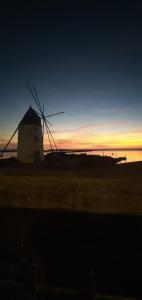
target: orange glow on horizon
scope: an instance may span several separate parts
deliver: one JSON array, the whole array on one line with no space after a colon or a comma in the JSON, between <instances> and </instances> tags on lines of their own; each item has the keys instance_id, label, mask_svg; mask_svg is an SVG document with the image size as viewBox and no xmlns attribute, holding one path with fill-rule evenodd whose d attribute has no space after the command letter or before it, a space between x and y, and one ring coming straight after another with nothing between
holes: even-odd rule
<instances>
[{"instance_id":1,"label":"orange glow on horizon","mask_svg":"<svg viewBox=\"0 0 142 300\"><path fill-rule=\"evenodd\" d=\"M110 148L121 148L142 148L142 130L137 130L121 132L104 132L100 130L101 131L93 132L87 132L84 130L60 130L59 132L55 131L53 134L55 141L59 148L74 149L84 149L105 148L109 149ZM0 136L0 147L3 148L8 141L10 137L10 133L5 136L6 137ZM16 135L10 144L9 148L16 148L17 141L17 137ZM45 135L44 139L44 143L45 149L49 147L49 143L47 135Z\"/></svg>"},{"instance_id":2,"label":"orange glow on horizon","mask_svg":"<svg viewBox=\"0 0 142 300\"><path fill-rule=\"evenodd\" d=\"M132 134L134 135L128 134L111 134L105 135L97 133L97 134L93 136L85 135L86 136L80 135L75 135L69 136L67 133L59 136L56 134L55 140L59 148L67 148L67 149L71 148L75 148L79 149L83 148L87 148L91 149L96 148L140 148L142 147L142 138L140 139L138 134ZM46 137L44 144L47 145L48 141Z\"/></svg>"}]
</instances>

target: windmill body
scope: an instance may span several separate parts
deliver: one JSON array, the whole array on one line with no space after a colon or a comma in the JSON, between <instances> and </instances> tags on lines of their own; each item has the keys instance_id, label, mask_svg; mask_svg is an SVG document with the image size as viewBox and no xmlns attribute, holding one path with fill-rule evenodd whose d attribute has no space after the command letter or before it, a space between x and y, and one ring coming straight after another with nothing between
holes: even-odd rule
<instances>
[{"instance_id":1,"label":"windmill body","mask_svg":"<svg viewBox=\"0 0 142 300\"><path fill-rule=\"evenodd\" d=\"M37 114L34 109L33 110L31 106L30 107L24 116L20 123L18 127L18 142L17 157L19 162L26 163L30 163L44 160L43 141L41 119Z\"/></svg>"},{"instance_id":2,"label":"windmill body","mask_svg":"<svg viewBox=\"0 0 142 300\"><path fill-rule=\"evenodd\" d=\"M2 157L6 150L16 133L18 131L17 155L18 161L22 163L31 163L38 162L44 160L44 150L43 146L44 140L44 128L46 129L46 133L48 137L50 147L50 151L54 151L54 148L57 152L59 150L58 149L49 126L53 126L52 125L47 119L47 118L64 113L65 112L59 112L48 115L44 115L44 104L42 109L37 92L37 91L34 84L32 88L27 82L27 86L34 100L39 112L37 112L30 106L28 110L18 125L16 129L0 154L0 157ZM42 119L42 123L41 125L41 121Z\"/></svg>"}]
</instances>

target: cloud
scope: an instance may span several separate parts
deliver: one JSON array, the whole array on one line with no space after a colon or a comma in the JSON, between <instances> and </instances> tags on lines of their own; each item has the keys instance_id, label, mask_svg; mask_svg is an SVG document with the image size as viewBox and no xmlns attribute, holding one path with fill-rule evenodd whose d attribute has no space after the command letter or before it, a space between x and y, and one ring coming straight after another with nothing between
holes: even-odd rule
<instances>
[{"instance_id":1,"label":"cloud","mask_svg":"<svg viewBox=\"0 0 142 300\"><path fill-rule=\"evenodd\" d=\"M99 126L96 124L87 124L85 125L84 125L77 127L73 129L65 129L57 130L53 130L53 133L75 133L81 131L85 129L97 127Z\"/></svg>"},{"instance_id":2,"label":"cloud","mask_svg":"<svg viewBox=\"0 0 142 300\"><path fill-rule=\"evenodd\" d=\"M79 126L73 129L67 129L53 130L53 133L58 134L71 133L76 134L74 133L84 132L89 129L94 128L98 129L101 128L112 127L113 125L113 129L115 125L120 126L120 125L124 125L128 124L128 121L122 120L113 120L113 121L97 123L90 123Z\"/></svg>"},{"instance_id":3,"label":"cloud","mask_svg":"<svg viewBox=\"0 0 142 300\"><path fill-rule=\"evenodd\" d=\"M124 133L124 135L127 134L125 135L129 134L127 135L138 134L142 134L142 129L137 129L133 130L128 130L122 131L119 133L123 135Z\"/></svg>"},{"instance_id":4,"label":"cloud","mask_svg":"<svg viewBox=\"0 0 142 300\"><path fill-rule=\"evenodd\" d=\"M105 133L101 131L99 133L98 131L93 133L94 134L86 134L83 129L87 127L87 128L91 126L92 128L92 124L88 124L77 128L82 130L76 130L71 136L66 133L67 134L56 134L56 141L60 148L99 148L128 147L128 148L133 147L141 147L142 145L142 134L142 130L140 129L130 130L126 130L122 132L115 131L111 132L106 130ZM115 124L118 122L114 122Z\"/></svg>"},{"instance_id":5,"label":"cloud","mask_svg":"<svg viewBox=\"0 0 142 300\"><path fill-rule=\"evenodd\" d=\"M140 128L130 129L128 121L122 120L113 120L108 122L92 123L87 123L83 125L74 128L68 129L64 129L52 131L55 140L59 148L96 148L131 147L142 147L142 129ZM0 135L0 147L1 149L5 146L9 139L9 136L7 139ZM12 141L9 146L10 149L14 149L17 148L17 138L15 137ZM45 147L49 147L49 143L47 135L45 135L44 143ZM129 126L120 126L127 124ZM127 128L124 131L123 128Z\"/></svg>"}]
</instances>

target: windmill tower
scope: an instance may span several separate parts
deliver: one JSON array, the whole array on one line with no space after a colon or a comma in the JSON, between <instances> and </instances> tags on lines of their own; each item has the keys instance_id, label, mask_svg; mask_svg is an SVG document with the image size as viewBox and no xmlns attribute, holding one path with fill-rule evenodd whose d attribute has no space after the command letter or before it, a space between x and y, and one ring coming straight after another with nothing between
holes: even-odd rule
<instances>
[{"instance_id":1,"label":"windmill tower","mask_svg":"<svg viewBox=\"0 0 142 300\"><path fill-rule=\"evenodd\" d=\"M28 88L31 94L38 109L38 112L35 110L30 106L26 113L18 125L18 126L4 148L1 152L0 156L4 156L3 155L11 141L15 135L18 130L18 136L17 157L19 162L24 163L32 163L42 161L44 160L44 135L46 131L46 133L48 137L49 143L49 151L58 151L57 145L56 144L49 126L53 125L46 119L55 115L61 114L65 112L61 112L55 113L49 115L45 115L44 110L44 105L42 109L37 92L37 91L34 85L31 87L28 82L27 84Z\"/></svg>"},{"instance_id":2,"label":"windmill tower","mask_svg":"<svg viewBox=\"0 0 142 300\"><path fill-rule=\"evenodd\" d=\"M19 124L18 129L18 144L17 155L18 161L25 163L30 162L36 162L44 160L43 141L41 119L37 114L34 109L30 106L30 107Z\"/></svg>"}]
</instances>

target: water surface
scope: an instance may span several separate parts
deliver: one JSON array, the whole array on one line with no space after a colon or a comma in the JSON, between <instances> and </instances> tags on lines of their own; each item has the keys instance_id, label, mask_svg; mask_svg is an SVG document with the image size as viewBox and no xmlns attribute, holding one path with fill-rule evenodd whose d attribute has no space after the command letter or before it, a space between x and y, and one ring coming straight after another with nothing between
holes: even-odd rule
<instances>
[{"instance_id":1,"label":"water surface","mask_svg":"<svg viewBox=\"0 0 142 300\"><path fill-rule=\"evenodd\" d=\"M86 152L86 154L93 155L110 156L115 158L118 157L125 157L126 155L127 161L128 162L142 161L142 150L122 150L118 149L117 151L115 148L114 152L112 149L111 151L109 150L94 151ZM17 155L17 153L15 152L9 153L11 152L8 152L4 154L3 158L16 157Z\"/></svg>"}]
</instances>

